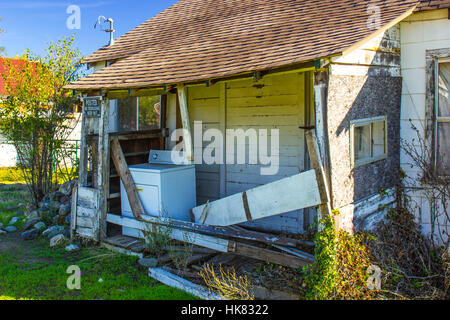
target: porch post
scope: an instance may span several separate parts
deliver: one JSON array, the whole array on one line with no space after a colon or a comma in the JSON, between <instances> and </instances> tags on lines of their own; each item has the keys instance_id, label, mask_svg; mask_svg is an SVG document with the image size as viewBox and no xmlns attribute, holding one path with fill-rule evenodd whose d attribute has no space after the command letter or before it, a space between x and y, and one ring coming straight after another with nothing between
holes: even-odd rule
<instances>
[{"instance_id":1,"label":"porch post","mask_svg":"<svg viewBox=\"0 0 450 320\"><path fill-rule=\"evenodd\" d=\"M101 106L101 116L99 122L98 160L98 165L97 184L99 191L97 218L94 229L95 233L95 237L97 241L101 241L106 235L106 226L107 202L109 195L110 160L109 126L109 98L103 98Z\"/></svg>"},{"instance_id":2,"label":"porch post","mask_svg":"<svg viewBox=\"0 0 450 320\"><path fill-rule=\"evenodd\" d=\"M183 140L186 156L189 161L194 161L193 156L193 150L192 135L189 116L188 110L188 106L186 88L183 84L177 85L177 92L179 100L181 119L182 117L182 126L186 134L187 135L183 135Z\"/></svg>"}]
</instances>

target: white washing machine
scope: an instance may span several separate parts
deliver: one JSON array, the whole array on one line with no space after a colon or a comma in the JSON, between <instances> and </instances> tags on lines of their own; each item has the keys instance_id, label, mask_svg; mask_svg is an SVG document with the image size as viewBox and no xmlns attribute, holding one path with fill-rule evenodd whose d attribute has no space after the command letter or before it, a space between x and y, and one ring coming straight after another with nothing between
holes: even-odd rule
<instances>
[{"instance_id":1,"label":"white washing machine","mask_svg":"<svg viewBox=\"0 0 450 320\"><path fill-rule=\"evenodd\" d=\"M144 209L147 214L155 216L161 216L183 221L190 221L190 210L196 206L196 189L195 166L184 159L181 164L175 164L172 160L171 155L171 151L151 150L150 152L149 163L129 166L129 169L137 190ZM121 181L121 195L122 215L126 217L134 218L123 183ZM143 238L142 232L134 228L123 227L122 234L138 238Z\"/></svg>"}]
</instances>

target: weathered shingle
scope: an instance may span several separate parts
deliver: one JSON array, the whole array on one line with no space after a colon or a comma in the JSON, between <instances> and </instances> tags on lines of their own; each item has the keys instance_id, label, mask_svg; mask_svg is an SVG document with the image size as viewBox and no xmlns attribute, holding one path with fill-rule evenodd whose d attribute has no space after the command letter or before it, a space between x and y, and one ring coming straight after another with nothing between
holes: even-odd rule
<instances>
[{"instance_id":1,"label":"weathered shingle","mask_svg":"<svg viewBox=\"0 0 450 320\"><path fill-rule=\"evenodd\" d=\"M339 0L181 0L173 6L119 38L113 46L100 49L84 61L88 62L121 59L116 63L72 84L70 88L79 89L144 87L209 79L233 75L245 72L259 71L311 60L339 53L373 33L367 25L374 13L367 9L375 5L379 7L381 15L381 25L385 25L415 7L417 0Z\"/></svg>"},{"instance_id":2,"label":"weathered shingle","mask_svg":"<svg viewBox=\"0 0 450 320\"><path fill-rule=\"evenodd\" d=\"M421 11L434 10L441 9L450 8L450 0L422 0L420 4L417 7L416 11Z\"/></svg>"}]
</instances>

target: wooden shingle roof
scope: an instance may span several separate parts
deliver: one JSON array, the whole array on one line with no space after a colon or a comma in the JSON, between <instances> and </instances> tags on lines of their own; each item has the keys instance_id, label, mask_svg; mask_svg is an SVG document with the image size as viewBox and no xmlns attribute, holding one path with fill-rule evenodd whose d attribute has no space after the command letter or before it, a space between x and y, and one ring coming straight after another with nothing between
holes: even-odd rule
<instances>
[{"instance_id":1,"label":"wooden shingle roof","mask_svg":"<svg viewBox=\"0 0 450 320\"><path fill-rule=\"evenodd\" d=\"M121 59L115 63L71 84L68 88L83 90L94 89L146 87L211 79L234 75L246 72L261 71L313 60L340 53L347 48L371 35L375 31L367 26L374 13L367 8L376 5L381 11L381 27L412 10L417 4L418 0L244 0L180 0L176 4L117 39L112 47L104 47L84 60L89 63L100 61Z\"/></svg>"},{"instance_id":2,"label":"wooden shingle roof","mask_svg":"<svg viewBox=\"0 0 450 320\"><path fill-rule=\"evenodd\" d=\"M450 0L422 0L420 4L417 7L416 11L424 11L433 10L450 8Z\"/></svg>"}]
</instances>

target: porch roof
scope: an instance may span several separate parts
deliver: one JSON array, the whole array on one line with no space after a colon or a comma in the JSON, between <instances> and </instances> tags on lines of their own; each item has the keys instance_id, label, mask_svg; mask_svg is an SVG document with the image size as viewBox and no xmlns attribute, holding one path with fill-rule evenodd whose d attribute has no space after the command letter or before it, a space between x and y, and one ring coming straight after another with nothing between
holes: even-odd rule
<instances>
[{"instance_id":1,"label":"porch roof","mask_svg":"<svg viewBox=\"0 0 450 320\"><path fill-rule=\"evenodd\" d=\"M374 0L370 1L348 0L335 1L331 0L306 1L296 0L181 0L172 6L116 40L114 46L104 47L85 59L86 64L102 61L118 61L66 87L79 90L108 89L119 89L158 86L221 78L249 72L262 71L296 64L338 54L373 34L377 30L369 29L368 23L375 13L367 8L375 5L380 8L382 27L413 10L420 0Z\"/></svg>"}]
</instances>

